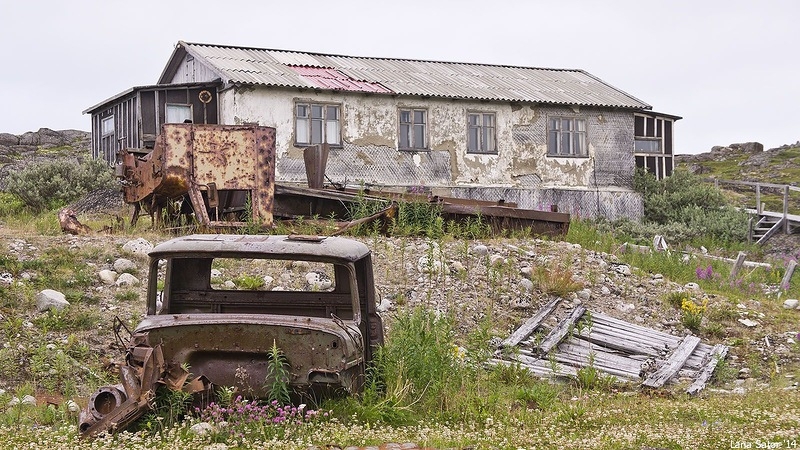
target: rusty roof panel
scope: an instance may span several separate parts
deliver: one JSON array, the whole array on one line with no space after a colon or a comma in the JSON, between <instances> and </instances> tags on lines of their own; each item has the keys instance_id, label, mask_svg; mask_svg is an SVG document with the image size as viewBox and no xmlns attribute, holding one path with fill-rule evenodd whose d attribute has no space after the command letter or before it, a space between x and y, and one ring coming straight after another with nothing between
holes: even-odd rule
<instances>
[{"instance_id":1,"label":"rusty roof panel","mask_svg":"<svg viewBox=\"0 0 800 450\"><path fill-rule=\"evenodd\" d=\"M523 67L450 62L347 56L179 42L190 54L200 58L220 72L228 83L263 85L386 93L390 92L403 95L499 101L563 104L641 109L651 109L650 105L612 86L582 70ZM288 66L312 68L320 71L309 70L302 76Z\"/></svg>"}]
</instances>

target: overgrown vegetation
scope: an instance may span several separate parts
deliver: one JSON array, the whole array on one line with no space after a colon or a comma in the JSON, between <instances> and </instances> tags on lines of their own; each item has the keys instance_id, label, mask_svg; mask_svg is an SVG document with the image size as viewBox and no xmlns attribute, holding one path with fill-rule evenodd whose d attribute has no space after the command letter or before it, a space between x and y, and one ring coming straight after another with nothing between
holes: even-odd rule
<instances>
[{"instance_id":1,"label":"overgrown vegetation","mask_svg":"<svg viewBox=\"0 0 800 450\"><path fill-rule=\"evenodd\" d=\"M112 172L103 160L87 159L79 161L67 159L57 159L41 162L33 163L17 172L11 172L6 179L6 191L18 197L23 202L25 206L36 212L57 208L77 199L83 195L96 189L113 187L115 183Z\"/></svg>"}]
</instances>

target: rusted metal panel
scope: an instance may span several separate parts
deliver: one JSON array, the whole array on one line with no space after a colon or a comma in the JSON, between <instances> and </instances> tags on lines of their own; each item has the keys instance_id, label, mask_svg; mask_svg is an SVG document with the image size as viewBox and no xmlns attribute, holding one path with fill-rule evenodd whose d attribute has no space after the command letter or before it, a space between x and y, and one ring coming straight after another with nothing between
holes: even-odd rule
<instances>
[{"instance_id":1,"label":"rusted metal panel","mask_svg":"<svg viewBox=\"0 0 800 450\"><path fill-rule=\"evenodd\" d=\"M129 203L136 203L150 198L151 209L158 206L159 199L167 200L188 197L196 217L202 225L209 226L232 210L237 218L247 212L251 213L248 219L266 226L271 224L274 194L275 162L275 130L269 127L220 125L165 124L162 128L153 150L143 156L141 150L127 149L120 154L121 166L118 170L123 186L124 200ZM214 211L214 221L208 212L211 208L204 199L203 193L208 194L208 186L214 184L218 190L229 192L227 210ZM247 193L236 197L235 192Z\"/></svg>"}]
</instances>

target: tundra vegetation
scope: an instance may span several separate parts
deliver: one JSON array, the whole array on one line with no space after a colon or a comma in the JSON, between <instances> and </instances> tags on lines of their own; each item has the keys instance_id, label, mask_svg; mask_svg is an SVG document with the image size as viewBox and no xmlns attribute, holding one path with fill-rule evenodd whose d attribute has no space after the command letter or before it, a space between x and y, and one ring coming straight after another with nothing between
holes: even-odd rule
<instances>
[{"instance_id":1,"label":"tundra vegetation","mask_svg":"<svg viewBox=\"0 0 800 450\"><path fill-rule=\"evenodd\" d=\"M96 288L96 267L113 261L119 250L112 240L102 239L80 246L61 234L54 210L79 196L72 180L53 174L51 190L32 188L49 169L22 171L0 196L0 226L4 246L18 246L16 254L0 253L0 273L9 273L14 281L0 286L2 345L0 349L0 445L9 448L303 448L409 442L432 448L662 449L729 448L738 443L754 448L794 448L799 445L800 399L795 380L800 374L800 335L788 340L790 355L779 367L775 354L760 351L758 344L767 336L783 336L788 329L798 333L798 311L782 309L783 300L800 296L800 283L795 276L788 286L778 286L794 253L771 259L772 269L748 268L732 280L730 263L704 258L687 260L682 251L698 253L701 246L722 257L745 250L755 259L766 258L762 249L743 243L747 217L727 205L726 196L682 171L664 182L637 175L637 187L644 194L645 218L641 223L573 221L565 240L582 247L576 254L551 254L531 271L535 305L552 296L568 297L602 274L589 270L580 282L571 269L585 250L612 254L638 274L658 274L679 285L694 282L702 289L665 292L660 306L664 317L679 317L679 326L713 343L727 343L737 364L721 360L709 389L692 398L679 389L642 390L637 386L612 382L589 363L571 381L540 380L519 365L493 366L486 363L496 349L491 343L504 337L530 314L500 307L520 275L513 261L468 258L475 239L490 246L508 243L525 250L549 243L516 233L495 237L481 218L462 224L444 222L435 207L423 202L405 204L387 229L403 245L391 245L379 234L380 226L362 226L351 231L387 262L374 275L398 287L393 310L386 314L387 339L371 367L363 394L337 399L305 399L303 404L292 404L284 380L286 354L273 347L271 399L258 402L222 386L214 404L200 409L183 393L158 389L152 403L153 409L129 430L84 441L78 439L74 403L82 405L95 387L116 381L109 364L93 349L108 347L113 338L109 324L116 313L132 329L145 308L133 287L118 291L114 300L127 308L111 309ZM449 248L464 262L453 278L465 283L479 269L486 273L486 285L473 285L481 309L478 322L465 326L459 314L461 297L449 275L435 269L450 262L440 249ZM61 311L36 312L34 295L43 288L63 291L71 306ZM760 327L751 330L737 324L737 305L754 302L761 306ZM671 252L619 252L622 243L650 244L654 233L666 236ZM115 230L120 236L165 240L169 236L148 229L146 220L137 227ZM420 257L407 249L424 244L424 266L413 278L401 268ZM244 288L263 289L264 279L244 273L234 281ZM749 378L740 393L731 393L741 367L747 367ZM292 232L319 231L301 221L290 225ZM85 223L99 230L108 217L92 216ZM366 204L353 217L369 214ZM90 166L73 173L94 173ZM76 193L59 197L51 192ZM30 405L25 396L40 400ZM416 291L415 301L405 292Z\"/></svg>"}]
</instances>

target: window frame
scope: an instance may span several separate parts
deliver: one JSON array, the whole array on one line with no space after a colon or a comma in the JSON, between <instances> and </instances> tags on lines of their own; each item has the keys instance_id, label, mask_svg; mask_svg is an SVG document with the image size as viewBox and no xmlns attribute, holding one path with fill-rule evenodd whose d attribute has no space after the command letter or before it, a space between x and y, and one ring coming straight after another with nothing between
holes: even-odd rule
<instances>
[{"instance_id":1,"label":"window frame","mask_svg":"<svg viewBox=\"0 0 800 450\"><path fill-rule=\"evenodd\" d=\"M175 103L165 103L164 112L164 123L187 123L185 122L187 119L193 121L194 123L193 104ZM170 108L180 108L184 110L188 108L189 116L179 121L169 121L169 115Z\"/></svg>"},{"instance_id":2,"label":"window frame","mask_svg":"<svg viewBox=\"0 0 800 450\"><path fill-rule=\"evenodd\" d=\"M398 150L415 152L422 151L429 151L429 117L427 108L411 107L398 107L398 113L397 144ZM402 145L403 125L409 125L409 146ZM419 125L423 133L423 141L422 145L417 145L416 130ZM410 113L410 122L402 122L402 116L404 112ZM423 114L423 122L416 122L416 115L419 111Z\"/></svg>"},{"instance_id":3,"label":"window frame","mask_svg":"<svg viewBox=\"0 0 800 450\"><path fill-rule=\"evenodd\" d=\"M588 129L586 117L563 115L553 115L547 117L546 133L547 156L552 157L575 158L588 158ZM582 147L576 151L564 152L562 148L564 142L564 133L568 133L570 138L566 141L570 143L570 151L575 147L575 139L582 136L580 143ZM563 126L565 120L569 121L570 125L570 129L566 131L561 128L554 130L553 125L553 120L559 120L559 127ZM557 135L555 142L557 148L553 149L551 142L551 134L555 131ZM583 129L579 130L577 126L579 122L582 124Z\"/></svg>"},{"instance_id":4,"label":"window frame","mask_svg":"<svg viewBox=\"0 0 800 450\"><path fill-rule=\"evenodd\" d=\"M318 102L295 100L293 108L294 132L294 145L297 147L306 147L318 145L327 144L331 147L342 147L342 104L330 102ZM314 121L320 121L320 142L314 142ZM330 123L336 123L336 130L332 131L336 133L336 142L328 142L331 133L328 129ZM300 141L300 137L299 128L302 122L306 122L305 129L306 142ZM336 108L336 119L332 120L328 119L329 108ZM306 116L302 117L298 116L298 107L305 106L307 110ZM315 106L321 109L321 117L314 117L312 111Z\"/></svg>"},{"instance_id":5,"label":"window frame","mask_svg":"<svg viewBox=\"0 0 800 450\"><path fill-rule=\"evenodd\" d=\"M485 154L494 155L498 154L497 143L497 116L495 112L483 111L467 111L467 139L466 154ZM477 130L477 140L475 150L471 150L471 138L473 129ZM479 125L472 125L470 118L476 115L479 119ZM491 130L491 138L488 142L485 138L487 130ZM491 117L491 124L487 126L486 121L486 117ZM483 148L487 142L491 143L491 149Z\"/></svg>"},{"instance_id":6,"label":"window frame","mask_svg":"<svg viewBox=\"0 0 800 450\"><path fill-rule=\"evenodd\" d=\"M114 114L109 116L105 117L100 120L101 132L101 136L105 137L108 136L114 135L115 131L115 125ZM111 127L107 129L106 124L110 123Z\"/></svg>"}]
</instances>

